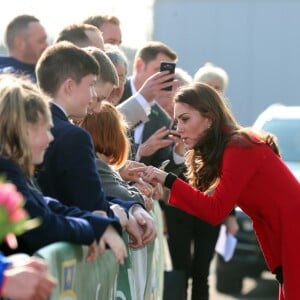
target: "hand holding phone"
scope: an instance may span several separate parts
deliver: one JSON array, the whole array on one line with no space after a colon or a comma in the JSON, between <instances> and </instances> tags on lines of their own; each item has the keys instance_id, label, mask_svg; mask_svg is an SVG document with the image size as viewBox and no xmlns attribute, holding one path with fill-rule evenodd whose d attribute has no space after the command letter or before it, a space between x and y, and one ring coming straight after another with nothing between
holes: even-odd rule
<instances>
[{"instance_id":1,"label":"hand holding phone","mask_svg":"<svg viewBox=\"0 0 300 300\"><path fill-rule=\"evenodd\" d=\"M160 67L160 71L164 71L168 70L170 72L168 73L173 73L174 75L175 71L176 63L172 62L161 62ZM163 90L170 91L172 90L172 86L167 86L169 87L163 88ZM172 78L171 80L165 81L168 82L172 82Z\"/></svg>"}]
</instances>

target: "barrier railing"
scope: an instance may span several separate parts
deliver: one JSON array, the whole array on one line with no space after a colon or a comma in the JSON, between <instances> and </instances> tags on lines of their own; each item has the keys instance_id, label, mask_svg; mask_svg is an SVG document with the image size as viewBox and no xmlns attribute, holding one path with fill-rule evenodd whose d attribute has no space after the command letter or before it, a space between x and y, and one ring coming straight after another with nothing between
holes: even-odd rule
<instances>
[{"instance_id":1,"label":"barrier railing","mask_svg":"<svg viewBox=\"0 0 300 300\"><path fill-rule=\"evenodd\" d=\"M57 278L58 284L50 300L84 300L82 299L94 300L103 299L108 300L112 299L117 300L162 300L163 291L164 258L163 243L162 222L161 211L158 203L154 201L153 216L157 227L158 235L155 242L141 249L136 250L128 249L128 257L122 267L118 265L111 250L108 250L94 262L86 262L85 258L87 251L87 247L61 242L55 243L45 247L36 252L35 255L44 258L48 263L50 273ZM128 235L124 234L124 241L128 244Z\"/></svg>"}]
</instances>

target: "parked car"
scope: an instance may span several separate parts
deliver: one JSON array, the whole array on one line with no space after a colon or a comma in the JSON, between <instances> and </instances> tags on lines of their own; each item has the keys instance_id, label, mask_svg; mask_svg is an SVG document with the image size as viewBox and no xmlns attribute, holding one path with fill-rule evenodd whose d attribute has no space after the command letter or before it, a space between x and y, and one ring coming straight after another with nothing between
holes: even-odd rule
<instances>
[{"instance_id":1,"label":"parked car","mask_svg":"<svg viewBox=\"0 0 300 300\"><path fill-rule=\"evenodd\" d=\"M218 254L216 268L216 286L217 290L223 293L240 293L242 286L244 277L258 278L263 271L267 269L260 249L253 231L252 222L246 214L241 209L237 208L237 219L240 229L237 235L237 246L233 257L229 262L225 262L222 257ZM260 114L253 125L254 129L266 131L272 133L277 137L281 156L296 177L300 180L300 137L299 133L300 127L300 106L287 106L279 104L273 104Z\"/></svg>"}]
</instances>

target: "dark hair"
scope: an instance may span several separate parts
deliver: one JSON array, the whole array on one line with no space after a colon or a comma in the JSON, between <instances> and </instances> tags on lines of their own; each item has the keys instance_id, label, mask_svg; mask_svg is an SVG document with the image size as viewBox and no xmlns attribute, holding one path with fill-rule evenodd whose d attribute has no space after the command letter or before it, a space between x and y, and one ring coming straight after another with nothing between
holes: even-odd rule
<instances>
[{"instance_id":1,"label":"dark hair","mask_svg":"<svg viewBox=\"0 0 300 300\"><path fill-rule=\"evenodd\" d=\"M36 68L37 82L41 89L50 96L54 97L62 84L67 78L71 78L79 84L83 77L89 74L99 75L99 66L95 58L86 51L69 42L60 42L48 47L45 51L44 51L37 64Z\"/></svg>"},{"instance_id":2,"label":"dark hair","mask_svg":"<svg viewBox=\"0 0 300 300\"><path fill-rule=\"evenodd\" d=\"M241 127L235 119L228 106L225 100L215 89L204 83L193 83L179 89L174 98L175 103L183 103L188 105L199 112L204 117L211 119L212 125L207 129L206 134L194 147L194 149L188 151L186 158L187 171L186 176L192 185L204 191L208 190L215 185L220 177L220 166L225 147L237 145L244 147L252 147L255 145L264 143L269 145L277 155L279 154L278 147L274 138L269 133L255 133L248 128Z\"/></svg>"}]
</instances>

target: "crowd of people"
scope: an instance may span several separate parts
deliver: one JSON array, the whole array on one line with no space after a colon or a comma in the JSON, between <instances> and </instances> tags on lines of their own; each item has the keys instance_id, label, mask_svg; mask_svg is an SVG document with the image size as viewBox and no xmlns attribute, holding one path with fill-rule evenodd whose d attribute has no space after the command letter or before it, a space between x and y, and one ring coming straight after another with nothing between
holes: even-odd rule
<instances>
[{"instance_id":1,"label":"crowd of people","mask_svg":"<svg viewBox=\"0 0 300 300\"><path fill-rule=\"evenodd\" d=\"M164 231L168 241L173 268L183 272L186 290L190 276L192 280L191 300L209 300L209 268L213 257L221 223L225 224L229 233L236 234L238 230L235 214L235 205L241 207L251 218L268 265L279 281L279 299L296 299L299 292L296 279L298 244L293 240L299 224L290 224L289 219L297 220L299 184L281 160L275 137L269 134L256 133L239 125L228 108L225 97L229 79L225 70L211 63L201 66L194 76L177 67L174 74L160 70L160 62L178 62L178 54L162 41L150 41L137 50L133 63L133 74L128 74L128 59L120 47L122 40L121 24L116 16L96 15L61 29L52 46L48 44L46 31L39 19L30 15L19 15L8 24L5 36L8 55L0 58L0 174L15 185L26 201L24 207L31 218L40 217L41 225L17 237L18 248L10 249L5 243L1 243L0 272L0 295L12 299L47 299L58 282L49 273L45 262L32 257L22 265L15 263L9 255L18 252L31 255L40 248L55 242L64 241L88 246L87 261L93 261L109 247L119 263L123 265L128 255L128 247L137 253L156 239L157 230L152 213L153 201L159 201L165 222ZM122 238L123 230L131 237L127 246ZM26 294L22 283L20 278L26 279Z\"/></svg>"}]
</instances>

